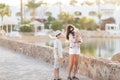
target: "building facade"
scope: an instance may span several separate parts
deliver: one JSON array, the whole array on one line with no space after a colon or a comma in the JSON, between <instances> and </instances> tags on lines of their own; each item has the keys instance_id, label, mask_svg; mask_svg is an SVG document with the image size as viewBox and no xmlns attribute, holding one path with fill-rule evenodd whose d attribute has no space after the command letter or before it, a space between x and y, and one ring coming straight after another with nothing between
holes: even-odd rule
<instances>
[{"instance_id":1,"label":"building facade","mask_svg":"<svg viewBox=\"0 0 120 80\"><path fill-rule=\"evenodd\" d=\"M105 19L110 17L114 17L116 22L116 24L120 25L118 24L120 24L120 20L118 19L120 19L120 15L118 14L120 14L120 10L119 6L116 6L111 4L108 4L104 5L100 5L100 11L97 5L90 5L92 6L85 5L81 6L83 5L76 6L66 5L57 6L59 5L54 5L42 6L37 9L36 10L36 18L40 18L44 19L45 18L46 20L47 16L44 14L47 12L51 12L53 17L58 18L58 14L61 12L69 12L69 13L74 15L76 13L74 12L79 12L80 14L80 15L76 17L80 17L80 18L84 16L95 19L95 20L98 24L99 22L98 14L100 13L101 15L101 19ZM20 12L20 8L15 7L11 7L12 13L12 19L17 20L15 21L20 22L20 16L15 15L19 12ZM28 10L24 5L23 7L23 16L26 20L27 19L31 18L30 10ZM0 22L1 24L1 20ZM5 18L4 19L5 21Z\"/></svg>"}]
</instances>

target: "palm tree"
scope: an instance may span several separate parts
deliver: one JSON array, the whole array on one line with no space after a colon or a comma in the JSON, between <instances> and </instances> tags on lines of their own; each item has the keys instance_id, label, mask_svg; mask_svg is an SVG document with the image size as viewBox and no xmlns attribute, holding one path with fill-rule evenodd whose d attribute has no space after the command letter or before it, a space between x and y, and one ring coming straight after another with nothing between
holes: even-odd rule
<instances>
[{"instance_id":1,"label":"palm tree","mask_svg":"<svg viewBox=\"0 0 120 80\"><path fill-rule=\"evenodd\" d=\"M104 3L111 3L116 5L120 5L120 0L104 0Z\"/></svg>"},{"instance_id":2,"label":"palm tree","mask_svg":"<svg viewBox=\"0 0 120 80\"><path fill-rule=\"evenodd\" d=\"M45 15L49 17L50 16L53 14L49 11L48 11L44 13L46 14Z\"/></svg>"},{"instance_id":3,"label":"palm tree","mask_svg":"<svg viewBox=\"0 0 120 80\"><path fill-rule=\"evenodd\" d=\"M0 4L0 13L2 24L2 30L3 28L3 19L5 15L10 16L11 16L11 11L8 5L1 3Z\"/></svg>"},{"instance_id":4,"label":"palm tree","mask_svg":"<svg viewBox=\"0 0 120 80\"><path fill-rule=\"evenodd\" d=\"M20 13L21 21L21 25L23 22L23 5L22 0L20 0Z\"/></svg>"},{"instance_id":5,"label":"palm tree","mask_svg":"<svg viewBox=\"0 0 120 80\"><path fill-rule=\"evenodd\" d=\"M69 4L73 6L77 5L75 4L79 2L76 0L70 0Z\"/></svg>"},{"instance_id":6,"label":"palm tree","mask_svg":"<svg viewBox=\"0 0 120 80\"><path fill-rule=\"evenodd\" d=\"M59 20L63 21L65 25L67 25L69 21L73 19L74 16L70 14L67 12L62 12L58 15L59 19Z\"/></svg>"},{"instance_id":7,"label":"palm tree","mask_svg":"<svg viewBox=\"0 0 120 80\"><path fill-rule=\"evenodd\" d=\"M100 12L100 8L101 0L96 0L96 5L98 5L98 13L99 25L99 29L100 27L100 21L102 16Z\"/></svg>"},{"instance_id":8,"label":"palm tree","mask_svg":"<svg viewBox=\"0 0 120 80\"><path fill-rule=\"evenodd\" d=\"M52 22L56 20L54 19L56 18L52 17L52 13L49 11L48 11L44 14L47 16L47 20L50 25L51 23Z\"/></svg>"},{"instance_id":9,"label":"palm tree","mask_svg":"<svg viewBox=\"0 0 120 80\"><path fill-rule=\"evenodd\" d=\"M96 4L98 8L97 16L98 18L98 24L100 29L100 27L101 19L102 15L100 11L100 6L101 8L100 4L101 6L101 0L95 0L95 2L92 2L88 0L85 0L83 3L89 6L92 6L90 5ZM96 17L96 14L95 15Z\"/></svg>"},{"instance_id":10,"label":"palm tree","mask_svg":"<svg viewBox=\"0 0 120 80\"><path fill-rule=\"evenodd\" d=\"M62 10L62 2L56 2L55 5L57 5L59 7L59 11L61 14Z\"/></svg>"},{"instance_id":11,"label":"palm tree","mask_svg":"<svg viewBox=\"0 0 120 80\"><path fill-rule=\"evenodd\" d=\"M41 6L43 4L46 4L44 3L43 2L42 0L38 2L37 2L34 0L29 0L27 4L25 5L32 11L31 15L32 13L32 20L36 19L35 18L36 12L35 12L37 8Z\"/></svg>"}]
</instances>

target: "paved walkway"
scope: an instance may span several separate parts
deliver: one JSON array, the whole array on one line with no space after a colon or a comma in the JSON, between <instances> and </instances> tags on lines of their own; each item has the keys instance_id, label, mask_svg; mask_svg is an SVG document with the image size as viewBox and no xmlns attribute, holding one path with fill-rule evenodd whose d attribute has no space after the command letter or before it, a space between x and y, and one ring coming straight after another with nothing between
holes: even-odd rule
<instances>
[{"instance_id":1,"label":"paved walkway","mask_svg":"<svg viewBox=\"0 0 120 80\"><path fill-rule=\"evenodd\" d=\"M0 48L0 80L53 80L53 66L49 64L42 61L37 60L27 56L20 54L17 53L8 49L1 47ZM61 70L60 76L61 74L63 78L63 80L66 80L67 73L66 70L62 69ZM86 77L81 76L80 79L81 80L91 80L86 78L84 78Z\"/></svg>"}]
</instances>

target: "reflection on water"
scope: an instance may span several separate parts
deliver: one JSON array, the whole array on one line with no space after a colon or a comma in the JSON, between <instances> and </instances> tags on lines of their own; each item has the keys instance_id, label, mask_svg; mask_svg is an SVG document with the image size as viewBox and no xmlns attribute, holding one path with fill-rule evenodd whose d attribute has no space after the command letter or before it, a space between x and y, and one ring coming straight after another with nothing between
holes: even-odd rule
<instances>
[{"instance_id":1,"label":"reflection on water","mask_svg":"<svg viewBox=\"0 0 120 80\"><path fill-rule=\"evenodd\" d=\"M112 55L118 52L120 52L120 39L109 39L105 38L101 39L91 38L93 39L84 39L84 43L82 44L81 45L81 52L85 54L90 54L90 55L102 57L107 58L111 57Z\"/></svg>"},{"instance_id":2,"label":"reflection on water","mask_svg":"<svg viewBox=\"0 0 120 80\"><path fill-rule=\"evenodd\" d=\"M84 37L83 42L81 45L81 53L89 55L102 57L105 58L110 58L112 55L117 53L120 52L120 39L112 39L108 38L110 39L106 38L85 38ZM52 41L42 42L44 41L40 42L35 42L35 44L44 45L48 46L53 47L53 41L55 40L50 40ZM69 42L68 44L65 40L62 40L63 49L66 51L68 51L69 46Z\"/></svg>"}]
</instances>

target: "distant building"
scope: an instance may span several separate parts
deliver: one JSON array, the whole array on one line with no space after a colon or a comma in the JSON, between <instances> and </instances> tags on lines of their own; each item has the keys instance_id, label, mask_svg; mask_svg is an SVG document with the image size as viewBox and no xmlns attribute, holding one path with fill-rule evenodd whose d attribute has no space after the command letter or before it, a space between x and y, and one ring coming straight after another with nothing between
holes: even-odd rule
<instances>
[{"instance_id":1,"label":"distant building","mask_svg":"<svg viewBox=\"0 0 120 80\"><path fill-rule=\"evenodd\" d=\"M101 20L100 28L101 30L105 30L106 23L107 24L116 24L116 22L114 18L112 17L104 19Z\"/></svg>"},{"instance_id":2,"label":"distant building","mask_svg":"<svg viewBox=\"0 0 120 80\"><path fill-rule=\"evenodd\" d=\"M113 34L119 34L120 32L120 27L116 24L106 24L105 29L105 31Z\"/></svg>"},{"instance_id":3,"label":"distant building","mask_svg":"<svg viewBox=\"0 0 120 80\"><path fill-rule=\"evenodd\" d=\"M84 16L95 19L95 20L98 24L99 20L97 14L98 16L98 6L96 5L86 6L88 5L79 5L75 6L65 5L61 5L61 7L57 5L48 5L46 6L42 6L39 8L37 8L36 13L36 18L45 19L48 17L44 14L49 11L50 12L51 12L53 17L58 18L58 15L61 11L68 12L71 14L75 14L75 12L81 13L80 14L79 16L75 16L80 18ZM102 4L100 7L100 12L102 15L101 19L105 19L110 17L114 17L115 19L116 24L120 24L120 19L119 21L120 17L120 10L119 6L117 6L110 4ZM20 17L15 14L19 12L20 12L20 8L16 7L11 7L12 12L12 16L11 17L19 22L20 22ZM23 10L23 17L27 19L31 18L31 13L24 5Z\"/></svg>"}]
</instances>

